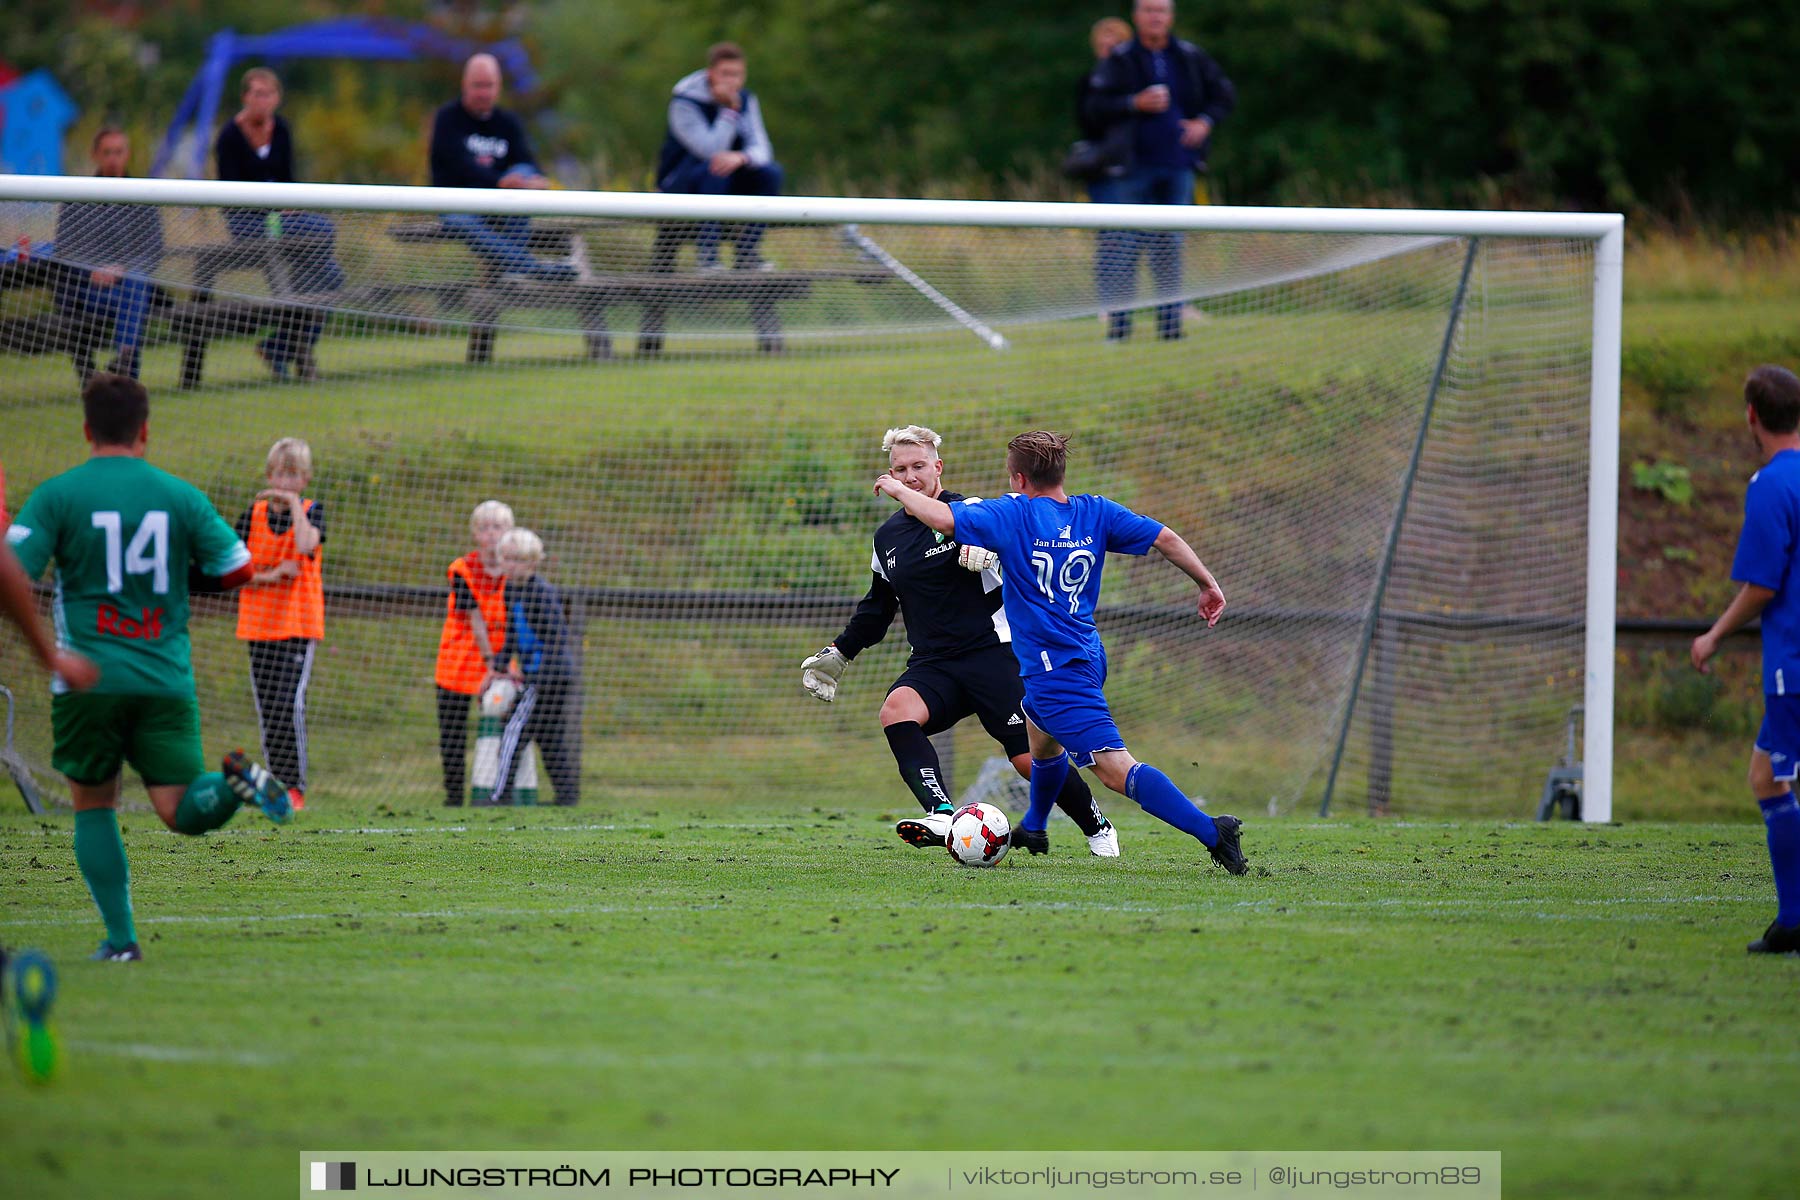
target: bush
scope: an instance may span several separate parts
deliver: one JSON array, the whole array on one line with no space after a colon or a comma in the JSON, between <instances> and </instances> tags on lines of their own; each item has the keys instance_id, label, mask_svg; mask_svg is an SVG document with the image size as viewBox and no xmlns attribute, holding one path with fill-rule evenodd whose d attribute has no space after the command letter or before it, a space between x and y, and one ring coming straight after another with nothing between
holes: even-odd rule
<instances>
[{"instance_id":1,"label":"bush","mask_svg":"<svg viewBox=\"0 0 1800 1200\"><path fill-rule=\"evenodd\" d=\"M1693 499L1693 486L1689 469L1685 466L1660 460L1654 464L1641 461L1634 462L1631 469L1633 486L1639 490L1656 492L1666 501L1679 507L1687 507ZM1665 548L1665 556L1675 560L1681 556L1668 554Z\"/></svg>"},{"instance_id":2,"label":"bush","mask_svg":"<svg viewBox=\"0 0 1800 1200\"><path fill-rule=\"evenodd\" d=\"M1709 348L1686 346L1671 347L1660 339L1649 343L1629 346L1622 352L1621 374L1644 390L1656 415L1662 419L1691 420L1693 404L1703 397L1718 363L1709 354Z\"/></svg>"}]
</instances>

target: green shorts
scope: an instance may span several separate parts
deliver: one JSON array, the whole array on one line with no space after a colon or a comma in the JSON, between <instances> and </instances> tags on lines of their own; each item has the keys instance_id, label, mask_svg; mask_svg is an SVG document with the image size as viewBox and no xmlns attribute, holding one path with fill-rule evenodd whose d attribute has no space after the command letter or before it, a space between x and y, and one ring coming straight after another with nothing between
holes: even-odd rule
<instances>
[{"instance_id":1,"label":"green shorts","mask_svg":"<svg viewBox=\"0 0 1800 1200\"><path fill-rule=\"evenodd\" d=\"M53 751L52 766L77 784L101 785L117 777L123 763L129 763L147 786L189 784L205 771L198 703L194 697L66 693L52 698Z\"/></svg>"}]
</instances>

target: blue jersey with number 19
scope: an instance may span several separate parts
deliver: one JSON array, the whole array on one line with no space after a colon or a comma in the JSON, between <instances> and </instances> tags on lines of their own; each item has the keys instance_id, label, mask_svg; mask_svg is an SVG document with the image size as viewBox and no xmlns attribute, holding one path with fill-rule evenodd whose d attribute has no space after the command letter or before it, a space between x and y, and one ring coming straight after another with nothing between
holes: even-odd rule
<instances>
[{"instance_id":1,"label":"blue jersey with number 19","mask_svg":"<svg viewBox=\"0 0 1800 1200\"><path fill-rule=\"evenodd\" d=\"M1105 654L1094 620L1106 552L1146 555L1164 526L1104 497L1084 494L1070 497L1066 502L1012 493L998 498L951 503L957 541L997 552L1005 575L1003 603L1012 634L1012 645L1023 676L1042 674L1079 658L1102 663Z\"/></svg>"}]
</instances>

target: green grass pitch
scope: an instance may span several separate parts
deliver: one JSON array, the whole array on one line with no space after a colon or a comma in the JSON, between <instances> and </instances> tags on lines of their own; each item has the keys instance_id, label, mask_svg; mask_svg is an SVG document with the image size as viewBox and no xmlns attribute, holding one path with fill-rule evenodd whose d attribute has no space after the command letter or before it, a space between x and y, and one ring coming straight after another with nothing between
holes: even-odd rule
<instances>
[{"instance_id":1,"label":"green grass pitch","mask_svg":"<svg viewBox=\"0 0 1800 1200\"><path fill-rule=\"evenodd\" d=\"M74 866L67 815L30 818L9 794L0 822L0 939L49 950L63 969L57 1021L67 1060L51 1086L0 1080L0 1147L10 1196L286 1195L300 1149L837 1148L1501 1149L1508 1196L1775 1196L1793 1187L1789 1139L1777 1128L1793 1097L1800 960L1752 961L1741 950L1773 908L1760 830L1740 825L1589 827L1251 820L1252 875L1227 878L1181 836L1116 802L1126 858L1091 860L1067 823L1053 824L1054 854L977 872L899 843L878 800L696 807L455 810L360 805L312 812L279 831L247 813L206 839L175 838L143 811L124 816L146 963L131 967L81 962L102 931Z\"/></svg>"}]
</instances>

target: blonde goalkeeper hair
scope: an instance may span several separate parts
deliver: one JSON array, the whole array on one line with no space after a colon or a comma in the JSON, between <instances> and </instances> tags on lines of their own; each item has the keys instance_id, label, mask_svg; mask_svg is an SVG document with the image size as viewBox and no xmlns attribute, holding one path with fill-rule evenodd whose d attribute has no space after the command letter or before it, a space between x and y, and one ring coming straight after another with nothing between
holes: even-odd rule
<instances>
[{"instance_id":1,"label":"blonde goalkeeper hair","mask_svg":"<svg viewBox=\"0 0 1800 1200\"><path fill-rule=\"evenodd\" d=\"M503 535L496 546L496 554L504 561L535 566L543 561L545 553L542 539L531 530L520 528L513 528Z\"/></svg>"},{"instance_id":2,"label":"blonde goalkeeper hair","mask_svg":"<svg viewBox=\"0 0 1800 1200\"><path fill-rule=\"evenodd\" d=\"M514 511L505 503L495 500L487 500L476 506L471 515L470 526L472 533L484 527L498 528L502 530L511 530L514 526Z\"/></svg>"},{"instance_id":3,"label":"blonde goalkeeper hair","mask_svg":"<svg viewBox=\"0 0 1800 1200\"><path fill-rule=\"evenodd\" d=\"M941 435L928 428L918 425L908 425L887 430L883 437L882 448L883 453L891 453L895 445L914 445L930 449L936 457L942 440Z\"/></svg>"}]
</instances>

